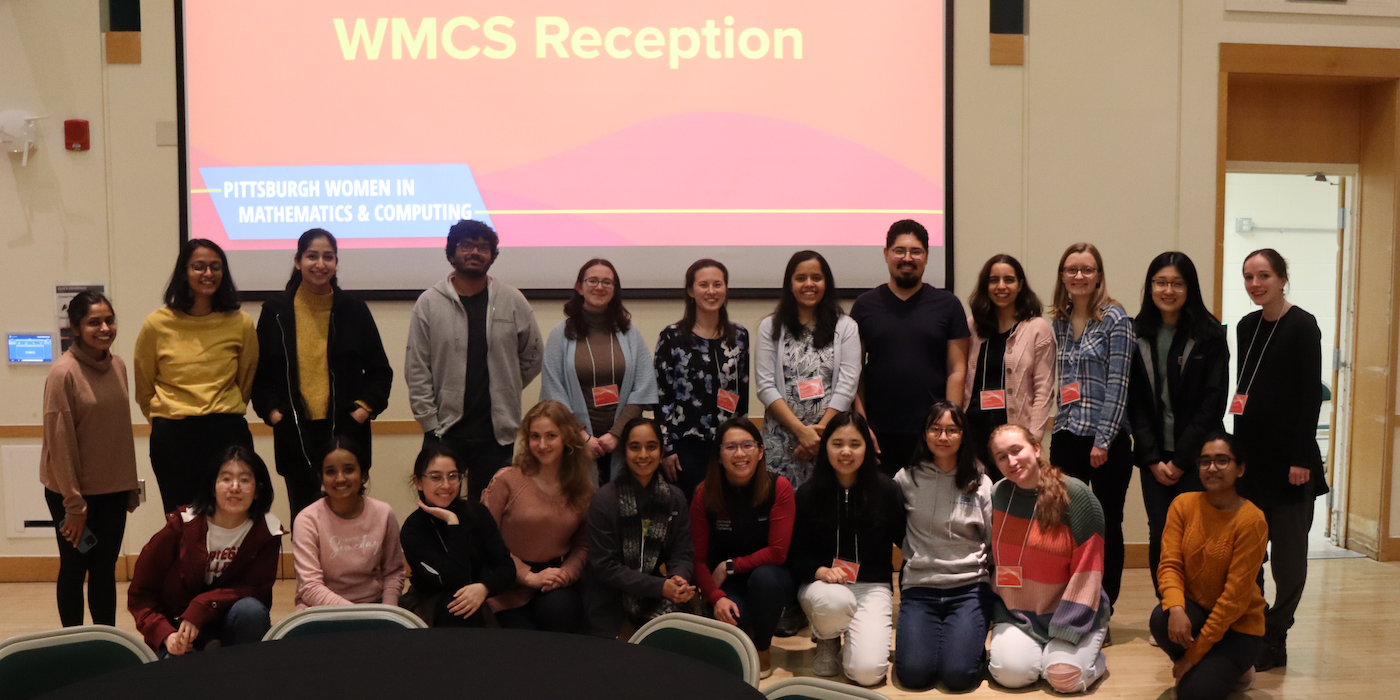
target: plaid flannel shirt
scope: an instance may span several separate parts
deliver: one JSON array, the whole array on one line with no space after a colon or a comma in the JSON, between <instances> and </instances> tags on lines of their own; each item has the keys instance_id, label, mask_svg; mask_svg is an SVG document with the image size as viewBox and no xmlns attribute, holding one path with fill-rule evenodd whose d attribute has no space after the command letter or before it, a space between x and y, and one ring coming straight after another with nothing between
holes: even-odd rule
<instances>
[{"instance_id":1,"label":"plaid flannel shirt","mask_svg":"<svg viewBox=\"0 0 1400 700\"><path fill-rule=\"evenodd\" d=\"M1060 387L1078 381L1081 397L1078 401L1059 407L1054 424L1054 430L1066 430L1079 436L1094 436L1094 446L1107 450L1120 429L1126 429L1126 416L1131 358L1136 340L1131 319L1121 307L1111 304L1103 306L1103 321L1089 319L1079 339L1074 341L1072 324L1067 317L1056 317L1052 323L1057 344L1057 361Z\"/></svg>"}]
</instances>

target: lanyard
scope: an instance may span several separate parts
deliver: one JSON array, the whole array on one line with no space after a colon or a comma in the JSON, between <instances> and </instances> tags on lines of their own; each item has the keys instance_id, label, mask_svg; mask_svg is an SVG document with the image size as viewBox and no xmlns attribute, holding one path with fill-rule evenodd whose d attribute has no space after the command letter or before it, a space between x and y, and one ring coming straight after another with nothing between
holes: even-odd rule
<instances>
[{"instance_id":1,"label":"lanyard","mask_svg":"<svg viewBox=\"0 0 1400 700\"><path fill-rule=\"evenodd\" d=\"M1004 531L1007 517L1010 517L1011 507L1014 503L1015 489L1014 484L1003 521L994 538L994 561L1000 561L1001 558L999 552L1001 541L1000 536ZM1026 530L1015 567L1020 567L1024 554L1025 547L1028 540L1029 530L1033 527L1035 523L1034 519L1035 511L1038 507L1038 497L1037 502L1032 512L1032 516Z\"/></svg>"},{"instance_id":2,"label":"lanyard","mask_svg":"<svg viewBox=\"0 0 1400 700\"><path fill-rule=\"evenodd\" d=\"M840 559L841 529L841 517L840 515L841 503L838 503L837 525L835 558ZM855 553L855 563L860 563L859 546L859 533L857 527L857 533L854 539ZM849 488L843 490L845 504L849 506Z\"/></svg>"},{"instance_id":3,"label":"lanyard","mask_svg":"<svg viewBox=\"0 0 1400 700\"><path fill-rule=\"evenodd\" d=\"M726 351L722 335L721 339L704 339L712 357L715 368L715 375L719 385L717 388L716 396L721 391L726 390L726 384L727 378L722 369L720 358L721 353Z\"/></svg>"},{"instance_id":4,"label":"lanyard","mask_svg":"<svg viewBox=\"0 0 1400 700\"><path fill-rule=\"evenodd\" d=\"M615 361L613 337L609 334L610 374L611 384L616 386L615 369ZM585 338L584 342L590 358L590 366L592 371L593 387L597 387L597 379L596 366L590 342Z\"/></svg>"},{"instance_id":5,"label":"lanyard","mask_svg":"<svg viewBox=\"0 0 1400 700\"><path fill-rule=\"evenodd\" d=\"M1248 394L1253 382L1262 363L1262 358L1274 333L1281 323L1282 318L1281 316L1272 329L1266 341L1256 362L1254 370L1251 374L1248 384L1245 385L1243 391L1237 391L1237 394ZM1260 324L1256 328L1245 356L1246 364L1250 355L1260 327L1264 321L1263 316L1261 312L1260 319Z\"/></svg>"},{"instance_id":6,"label":"lanyard","mask_svg":"<svg viewBox=\"0 0 1400 700\"><path fill-rule=\"evenodd\" d=\"M986 363L988 355L990 339L982 343L980 363L983 369L982 376L982 385L979 391L986 391L986 379L987 375L986 368ZM1003 360L1001 370L1002 377L1001 388L1004 392L1006 381L1006 375L1005 348L1003 351ZM1014 332L1019 323L1018 321L1009 332L1014 334ZM1007 335L1009 340L1010 334Z\"/></svg>"}]
</instances>

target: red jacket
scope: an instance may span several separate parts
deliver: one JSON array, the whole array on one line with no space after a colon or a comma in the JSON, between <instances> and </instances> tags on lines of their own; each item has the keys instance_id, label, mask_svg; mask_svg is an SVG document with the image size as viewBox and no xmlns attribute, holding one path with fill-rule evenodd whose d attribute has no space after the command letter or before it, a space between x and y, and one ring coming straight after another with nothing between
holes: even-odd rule
<instances>
[{"instance_id":1,"label":"red jacket","mask_svg":"<svg viewBox=\"0 0 1400 700\"><path fill-rule=\"evenodd\" d=\"M183 506L179 511L167 515L167 524L144 547L138 559L128 590L128 609L135 619L136 626L152 649L159 651L168 636L176 631L180 620L187 620L202 629L210 622L220 619L235 602L246 597L254 597L270 608L280 558L281 526L274 516L268 515L254 523L232 561L212 584L204 583L209 557L207 546L208 518L189 514Z\"/></svg>"}]
</instances>

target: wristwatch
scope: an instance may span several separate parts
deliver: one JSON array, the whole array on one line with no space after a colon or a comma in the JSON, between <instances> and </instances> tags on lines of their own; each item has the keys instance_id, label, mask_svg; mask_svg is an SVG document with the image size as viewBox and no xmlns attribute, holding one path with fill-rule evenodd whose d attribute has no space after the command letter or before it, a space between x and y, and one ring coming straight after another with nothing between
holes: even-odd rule
<instances>
[{"instance_id":1,"label":"wristwatch","mask_svg":"<svg viewBox=\"0 0 1400 700\"><path fill-rule=\"evenodd\" d=\"M735 571L734 559L728 559L724 561L725 571L727 575L733 575Z\"/></svg>"}]
</instances>

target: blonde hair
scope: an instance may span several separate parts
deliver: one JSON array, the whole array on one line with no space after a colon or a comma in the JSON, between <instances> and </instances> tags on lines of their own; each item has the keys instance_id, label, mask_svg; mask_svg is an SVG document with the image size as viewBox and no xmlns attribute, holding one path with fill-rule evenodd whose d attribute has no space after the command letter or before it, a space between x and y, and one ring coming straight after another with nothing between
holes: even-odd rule
<instances>
[{"instance_id":1,"label":"blonde hair","mask_svg":"<svg viewBox=\"0 0 1400 700\"><path fill-rule=\"evenodd\" d=\"M1064 282L1064 269L1066 260L1070 255L1087 252L1091 254L1098 269L1098 283L1089 302L1090 312L1095 321L1102 321L1104 317L1103 309L1108 305L1123 306L1108 295L1103 259L1098 249L1091 243L1081 242L1070 245L1063 253L1058 264L1052 307L1049 315L1057 319L1070 319L1073 309L1073 301Z\"/></svg>"},{"instance_id":2,"label":"blonde hair","mask_svg":"<svg viewBox=\"0 0 1400 700\"><path fill-rule=\"evenodd\" d=\"M1047 532L1061 524L1063 516L1069 505L1069 500L1063 472L1047 462L1042 449L1038 462L1040 475L1037 490L1038 495L1034 513L1034 518L1043 532ZM1042 447L1026 427L1016 424L1004 424L994 429L989 438L989 444L1003 433L1018 431L1028 443L1038 448Z\"/></svg>"},{"instance_id":3,"label":"blonde hair","mask_svg":"<svg viewBox=\"0 0 1400 700\"><path fill-rule=\"evenodd\" d=\"M540 472L541 464L529 448L530 428L535 421L542 418L550 420L560 431L565 446L558 472L561 493L565 496L572 509L581 514L587 511L595 488L593 474L596 463L587 450L587 444L583 437L583 427L576 417L561 403L550 400L540 402L527 411L522 421L517 440L519 445L512 464L528 477Z\"/></svg>"}]
</instances>

